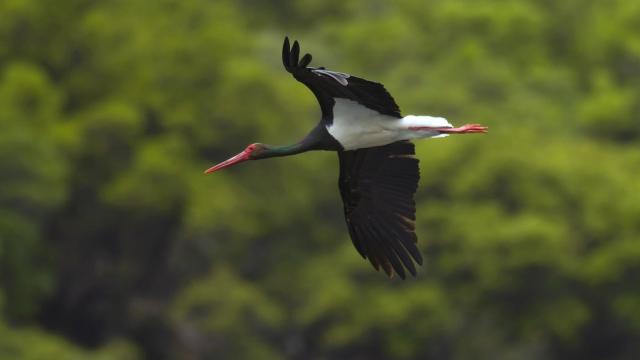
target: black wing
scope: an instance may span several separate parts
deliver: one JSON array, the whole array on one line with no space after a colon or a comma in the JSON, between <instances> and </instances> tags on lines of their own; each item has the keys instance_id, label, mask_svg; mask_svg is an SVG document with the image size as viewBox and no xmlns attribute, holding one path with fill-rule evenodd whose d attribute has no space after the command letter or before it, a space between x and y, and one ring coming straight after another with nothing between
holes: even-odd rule
<instances>
[{"instance_id":1,"label":"black wing","mask_svg":"<svg viewBox=\"0 0 640 360\"><path fill-rule=\"evenodd\" d=\"M299 58L300 50L298 42L294 41L293 47L290 48L288 37L284 39L282 58L285 69L292 74L296 79L304 84L314 93L321 107L323 118L328 122L333 116L333 107L335 103L335 98L346 98L357 102L382 114L400 118L400 110L398 106L382 84L373 82L344 73L327 70L323 68L317 68L307 67L313 57L309 54L305 54L301 59Z\"/></svg>"},{"instance_id":2,"label":"black wing","mask_svg":"<svg viewBox=\"0 0 640 360\"><path fill-rule=\"evenodd\" d=\"M413 196L417 189L419 178L419 161L414 156L414 146L411 142L402 141L378 147L339 152L340 168L339 186L344 205L345 218L352 241L360 254L369 260L377 271L381 266L390 277L396 272L401 278L405 279L405 267L414 277L416 272L415 263L422 265L422 257L416 245L417 239L415 232L415 203Z\"/></svg>"}]
</instances>

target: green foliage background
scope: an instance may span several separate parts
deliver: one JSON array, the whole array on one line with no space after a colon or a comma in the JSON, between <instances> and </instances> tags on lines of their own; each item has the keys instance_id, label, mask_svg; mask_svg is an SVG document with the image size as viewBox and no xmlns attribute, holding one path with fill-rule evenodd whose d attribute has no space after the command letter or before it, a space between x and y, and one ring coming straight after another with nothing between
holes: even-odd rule
<instances>
[{"instance_id":1,"label":"green foliage background","mask_svg":"<svg viewBox=\"0 0 640 360\"><path fill-rule=\"evenodd\" d=\"M209 0L0 0L0 359L638 359L640 355L640 1L546 0L255 1ZM285 33L301 41L303 50L313 53L315 64L384 82L405 113L440 115L457 124L479 122L491 126L490 134L418 142L423 177L417 197L420 246L427 260L416 280L387 280L356 254L345 230L337 187L336 154L323 152L256 162L204 177L201 171L255 141L282 144L298 141L316 122L320 113L313 95L281 69L279 50Z\"/></svg>"}]
</instances>

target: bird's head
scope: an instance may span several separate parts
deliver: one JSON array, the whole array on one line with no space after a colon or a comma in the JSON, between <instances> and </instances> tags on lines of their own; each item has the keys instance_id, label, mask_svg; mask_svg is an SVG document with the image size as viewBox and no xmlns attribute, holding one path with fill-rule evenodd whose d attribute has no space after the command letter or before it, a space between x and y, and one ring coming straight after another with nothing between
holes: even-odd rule
<instances>
[{"instance_id":1,"label":"bird's head","mask_svg":"<svg viewBox=\"0 0 640 360\"><path fill-rule=\"evenodd\" d=\"M263 155L268 147L264 144L258 143L254 143L247 146L243 151L232 157L206 170L205 174L211 173L221 169L227 167L243 162L247 160L253 160L262 158L261 155Z\"/></svg>"}]
</instances>

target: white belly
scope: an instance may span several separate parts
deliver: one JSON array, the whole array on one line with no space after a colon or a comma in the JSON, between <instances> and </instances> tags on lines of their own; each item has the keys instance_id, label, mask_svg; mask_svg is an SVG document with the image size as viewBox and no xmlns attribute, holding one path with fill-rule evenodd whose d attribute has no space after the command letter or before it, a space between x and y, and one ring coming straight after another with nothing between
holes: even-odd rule
<instances>
[{"instance_id":1,"label":"white belly","mask_svg":"<svg viewBox=\"0 0 640 360\"><path fill-rule=\"evenodd\" d=\"M333 123L327 128L329 133L347 150L378 146L388 144L397 141L397 133L391 127L392 123L399 119L391 116L381 114L362 105L354 101L347 99L336 98L333 110Z\"/></svg>"},{"instance_id":2,"label":"white belly","mask_svg":"<svg viewBox=\"0 0 640 360\"><path fill-rule=\"evenodd\" d=\"M342 145L345 150L351 150L384 145L401 140L405 140L428 137L444 136L438 132L423 130L419 131L409 130L409 127L421 126L426 127L452 127L445 119L426 116L416 116L410 115L403 118L398 118L381 114L358 103L348 99L336 98L333 110L333 123L327 127L328 132Z\"/></svg>"}]
</instances>

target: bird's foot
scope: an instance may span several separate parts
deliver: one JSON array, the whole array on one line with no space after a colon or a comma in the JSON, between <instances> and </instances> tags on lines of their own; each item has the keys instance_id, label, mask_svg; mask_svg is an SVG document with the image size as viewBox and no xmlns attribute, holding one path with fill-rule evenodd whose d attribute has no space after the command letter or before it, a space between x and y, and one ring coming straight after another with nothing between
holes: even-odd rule
<instances>
[{"instance_id":1,"label":"bird's foot","mask_svg":"<svg viewBox=\"0 0 640 360\"><path fill-rule=\"evenodd\" d=\"M488 127L477 124L467 124L460 127L454 128L438 128L437 131L446 134L450 133L455 134L478 133L488 133Z\"/></svg>"}]
</instances>

